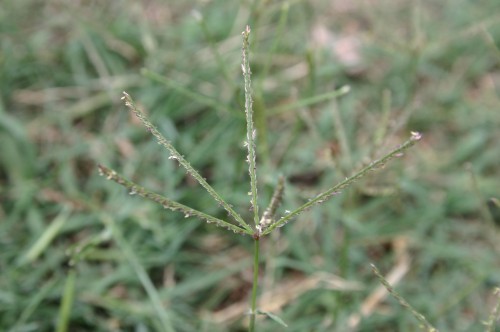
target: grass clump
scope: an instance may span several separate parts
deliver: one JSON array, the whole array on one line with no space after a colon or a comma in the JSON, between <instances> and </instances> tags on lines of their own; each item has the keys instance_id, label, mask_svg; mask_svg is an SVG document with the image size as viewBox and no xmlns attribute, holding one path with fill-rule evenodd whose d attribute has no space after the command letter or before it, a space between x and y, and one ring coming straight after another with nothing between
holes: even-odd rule
<instances>
[{"instance_id":1,"label":"grass clump","mask_svg":"<svg viewBox=\"0 0 500 332\"><path fill-rule=\"evenodd\" d=\"M186 218L195 217L238 234L250 236L254 242L253 278L249 312L250 320L248 327L248 331L255 331L255 322L257 314L264 314L282 325L286 325L281 319L274 314L265 312L256 308L259 283L260 246L261 237L268 235L276 229L282 227L305 211L316 205L320 205L337 195L357 181L373 171L383 167L391 160L397 157L401 157L405 151L421 139L422 135L417 132L412 132L410 138L405 142L380 158L369 163L364 167L336 185L310 199L305 203L292 211L286 211L282 217L274 218L283 196L285 178L278 179L276 188L268 207L261 216L259 213L256 150L256 141L257 133L254 124L250 61L249 56L249 43L250 29L248 25L243 33L242 62L241 66L244 79L246 126L246 139L244 145L247 149L247 161L249 170L250 186L249 196L254 218L252 226L248 223L217 192L190 164L144 115L128 93L124 92L122 98L127 106L157 140L158 144L167 149L170 154L169 158L176 161L210 194L217 204L225 210L233 221L223 220L172 200L151 191L131 181L126 179L115 171L102 165L98 165L100 174L113 181L127 188L130 195L138 195L162 205L166 209L182 212Z\"/></svg>"}]
</instances>

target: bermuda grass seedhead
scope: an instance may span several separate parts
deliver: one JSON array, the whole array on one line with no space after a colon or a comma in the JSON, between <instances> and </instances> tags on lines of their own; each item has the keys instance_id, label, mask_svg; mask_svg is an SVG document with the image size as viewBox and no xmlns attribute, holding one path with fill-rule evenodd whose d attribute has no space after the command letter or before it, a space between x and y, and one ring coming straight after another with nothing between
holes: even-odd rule
<instances>
[{"instance_id":1,"label":"bermuda grass seedhead","mask_svg":"<svg viewBox=\"0 0 500 332\"><path fill-rule=\"evenodd\" d=\"M246 161L248 165L250 188L249 192L251 208L253 212L253 226L242 217L191 165L146 117L128 93L124 92L122 99L129 110L133 112L160 145L167 149L170 155L169 159L175 160L190 175L211 195L217 205L224 209L232 220L223 220L207 214L153 192L121 176L117 172L99 164L98 169L101 175L125 187L131 195L138 195L162 205L166 209L183 213L186 218L195 217L238 234L249 235L255 240L254 263L254 279L252 293L249 330L253 331L257 312L256 303L256 296L258 280L259 246L260 237L270 234L275 229L283 226L312 207L326 202L372 171L382 168L386 163L394 158L402 156L404 151L412 146L423 137L419 132L412 132L408 140L379 159L373 161L366 166L329 189L310 199L305 203L294 210L288 211L280 218L276 219L275 215L283 198L285 182L285 177L278 177L275 191L267 208L262 215L259 214L258 195L256 140L257 132L254 125L251 74L249 54L249 43L250 29L248 25L242 33L243 40L242 47L242 61L241 68L244 80L246 128L245 146L247 150ZM347 93L346 88L344 87L339 90L339 95Z\"/></svg>"}]
</instances>

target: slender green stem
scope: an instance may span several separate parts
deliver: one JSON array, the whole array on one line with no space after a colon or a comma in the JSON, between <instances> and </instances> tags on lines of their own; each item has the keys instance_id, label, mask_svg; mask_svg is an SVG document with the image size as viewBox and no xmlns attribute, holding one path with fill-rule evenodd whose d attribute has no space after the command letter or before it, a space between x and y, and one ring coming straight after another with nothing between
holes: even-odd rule
<instances>
[{"instance_id":1,"label":"slender green stem","mask_svg":"<svg viewBox=\"0 0 500 332\"><path fill-rule=\"evenodd\" d=\"M255 322L257 311L256 312L257 296L258 284L259 268L260 242L258 238L254 238L254 255L253 278L253 283L252 290L250 320L249 328L249 332L253 332L255 329Z\"/></svg>"},{"instance_id":2,"label":"slender green stem","mask_svg":"<svg viewBox=\"0 0 500 332\"><path fill-rule=\"evenodd\" d=\"M263 235L269 234L275 228L283 226L293 218L316 204L321 204L333 196L339 194L344 189L348 187L369 173L369 172L383 167L387 162L396 157L402 156L404 151L412 146L421 139L422 135L417 132L412 132L410 139L378 160L374 161L353 175L324 192L320 194L295 210L288 213L280 219L269 226L263 233Z\"/></svg>"}]
</instances>

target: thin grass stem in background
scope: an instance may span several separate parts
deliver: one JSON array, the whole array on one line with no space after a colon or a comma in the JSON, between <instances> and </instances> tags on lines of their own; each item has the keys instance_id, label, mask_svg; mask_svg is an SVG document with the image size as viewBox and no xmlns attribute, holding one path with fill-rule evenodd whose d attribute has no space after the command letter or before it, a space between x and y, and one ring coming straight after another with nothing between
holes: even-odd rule
<instances>
[{"instance_id":1,"label":"thin grass stem in background","mask_svg":"<svg viewBox=\"0 0 500 332\"><path fill-rule=\"evenodd\" d=\"M428 322L424 315L420 313L409 304L400 294L396 292L386 279L383 276L374 264L371 264L372 271L378 278L383 285L392 296L405 308L425 327L428 332L439 332L432 324Z\"/></svg>"},{"instance_id":2,"label":"thin grass stem in background","mask_svg":"<svg viewBox=\"0 0 500 332\"><path fill-rule=\"evenodd\" d=\"M338 89L322 94L306 98L301 99L295 102L277 106L268 109L267 114L271 115L275 115L283 113L295 109L313 105L321 102L340 97L350 92L350 86L344 85Z\"/></svg>"}]
</instances>

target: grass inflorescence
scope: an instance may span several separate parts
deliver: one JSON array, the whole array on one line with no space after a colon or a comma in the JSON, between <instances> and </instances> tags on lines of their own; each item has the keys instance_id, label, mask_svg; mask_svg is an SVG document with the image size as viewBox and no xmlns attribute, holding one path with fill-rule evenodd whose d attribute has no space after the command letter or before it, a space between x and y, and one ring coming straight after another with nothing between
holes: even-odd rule
<instances>
[{"instance_id":1,"label":"grass inflorescence","mask_svg":"<svg viewBox=\"0 0 500 332\"><path fill-rule=\"evenodd\" d=\"M383 167L394 158L402 156L404 151L411 147L423 137L419 132L411 132L411 138L379 159L371 162L366 166L341 182L313 198L309 199L306 203L276 220L272 219L283 197L284 185L284 179L279 177L275 192L272 197L269 206L264 212L262 216L259 215L257 181L256 142L257 133L254 124L252 101L251 71L249 56L249 43L250 29L248 25L243 32L242 61L242 70L244 79L246 126L246 135L245 146L248 152L246 160L249 166L250 190L249 194L251 206L254 216L254 227L250 226L207 182L157 129L137 106L129 94L124 91L122 99L128 107L162 146L170 152L170 158L176 161L212 196L216 203L225 209L238 225L229 222L204 213L155 193L126 179L113 170L101 165L98 166L100 174L113 181L125 187L131 195L137 195L153 201L168 209L184 213L186 218L191 217L196 217L207 222L242 235L251 235L254 241L254 258L249 331L254 331L257 313L262 312L256 307L259 281L260 247L260 240L262 236L270 234L274 230L281 227L305 211L316 205L320 205L337 195L370 172ZM277 319L276 315L268 314L270 318Z\"/></svg>"}]
</instances>

